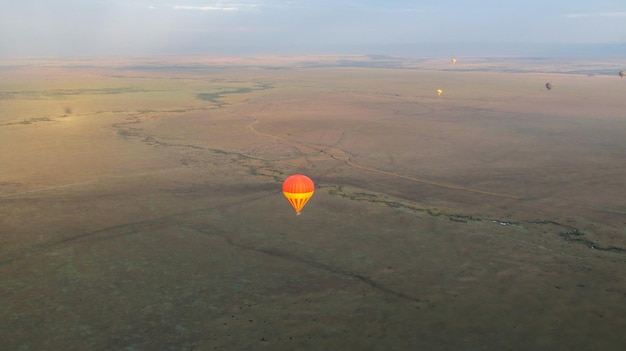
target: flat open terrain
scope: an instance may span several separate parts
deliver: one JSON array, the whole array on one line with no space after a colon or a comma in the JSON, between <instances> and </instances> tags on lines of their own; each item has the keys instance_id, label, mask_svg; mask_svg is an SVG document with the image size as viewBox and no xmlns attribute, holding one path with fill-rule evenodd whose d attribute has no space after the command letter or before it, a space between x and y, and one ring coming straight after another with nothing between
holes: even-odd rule
<instances>
[{"instance_id":1,"label":"flat open terrain","mask_svg":"<svg viewBox=\"0 0 626 351\"><path fill-rule=\"evenodd\" d=\"M553 62L549 60L481 59L407 59L327 56L309 57L106 59L0 61L0 350L622 350L626 340L626 81L616 74L621 68L610 62ZM316 184L316 193L298 217L282 195L281 182L294 172L309 175Z\"/></svg>"}]
</instances>

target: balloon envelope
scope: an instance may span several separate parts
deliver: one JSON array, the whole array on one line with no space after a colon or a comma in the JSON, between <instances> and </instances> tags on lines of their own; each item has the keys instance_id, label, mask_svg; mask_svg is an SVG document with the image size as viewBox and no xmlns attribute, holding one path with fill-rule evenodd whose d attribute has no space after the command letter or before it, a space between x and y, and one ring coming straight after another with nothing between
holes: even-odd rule
<instances>
[{"instance_id":1,"label":"balloon envelope","mask_svg":"<svg viewBox=\"0 0 626 351\"><path fill-rule=\"evenodd\" d=\"M314 182L308 177L301 174L295 174L288 177L283 183L282 188L284 196L290 203L296 211L296 215L300 215L301 210L312 196L314 192Z\"/></svg>"},{"instance_id":2,"label":"balloon envelope","mask_svg":"<svg viewBox=\"0 0 626 351\"><path fill-rule=\"evenodd\" d=\"M453 58L451 61L452 61L452 64L454 64L458 61L457 60Z\"/></svg>"},{"instance_id":3,"label":"balloon envelope","mask_svg":"<svg viewBox=\"0 0 626 351\"><path fill-rule=\"evenodd\" d=\"M619 73L620 77L624 77L625 74L626 76L626 71L620 71Z\"/></svg>"},{"instance_id":4,"label":"balloon envelope","mask_svg":"<svg viewBox=\"0 0 626 351\"><path fill-rule=\"evenodd\" d=\"M437 94L440 95L443 93L442 89L437 89Z\"/></svg>"},{"instance_id":5,"label":"balloon envelope","mask_svg":"<svg viewBox=\"0 0 626 351\"><path fill-rule=\"evenodd\" d=\"M545 84L547 85L545 85L548 90L551 90L552 86L553 85L549 82L547 83Z\"/></svg>"}]
</instances>

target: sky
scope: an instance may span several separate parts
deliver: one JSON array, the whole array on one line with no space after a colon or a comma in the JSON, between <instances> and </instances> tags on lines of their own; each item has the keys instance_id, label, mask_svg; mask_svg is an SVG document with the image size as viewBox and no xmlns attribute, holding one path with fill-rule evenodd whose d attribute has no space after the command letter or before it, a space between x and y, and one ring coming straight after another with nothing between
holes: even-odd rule
<instances>
[{"instance_id":1,"label":"sky","mask_svg":"<svg viewBox=\"0 0 626 351\"><path fill-rule=\"evenodd\" d=\"M528 56L564 52L594 52L626 56L626 0L461 0L413 1L403 0L154 0L0 0L0 57L46 56L51 57L179 55L258 55L347 54L395 54L424 56L498 54Z\"/></svg>"}]
</instances>

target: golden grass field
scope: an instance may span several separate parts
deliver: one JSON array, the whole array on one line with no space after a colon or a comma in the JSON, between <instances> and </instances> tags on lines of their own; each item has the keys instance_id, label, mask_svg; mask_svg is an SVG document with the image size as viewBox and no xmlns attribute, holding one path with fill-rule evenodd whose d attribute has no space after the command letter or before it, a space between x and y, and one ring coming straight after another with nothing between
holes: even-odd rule
<instances>
[{"instance_id":1,"label":"golden grass field","mask_svg":"<svg viewBox=\"0 0 626 351\"><path fill-rule=\"evenodd\" d=\"M0 60L0 350L622 350L626 333L626 80L616 75L580 73L586 70L613 69L615 63L472 58L416 60L368 57L310 57L225 58L183 57L144 59ZM316 193L298 217L280 192L282 180L293 173L304 173L316 182Z\"/></svg>"}]
</instances>

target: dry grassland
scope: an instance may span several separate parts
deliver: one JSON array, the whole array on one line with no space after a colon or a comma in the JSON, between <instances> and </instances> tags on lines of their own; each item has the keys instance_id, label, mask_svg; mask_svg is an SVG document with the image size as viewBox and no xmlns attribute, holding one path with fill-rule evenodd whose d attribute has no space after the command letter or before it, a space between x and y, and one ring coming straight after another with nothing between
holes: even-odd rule
<instances>
[{"instance_id":1,"label":"dry grassland","mask_svg":"<svg viewBox=\"0 0 626 351\"><path fill-rule=\"evenodd\" d=\"M571 74L577 70L611 69L611 62L557 64L547 61L465 59L452 66L449 60L330 57L186 58L0 62L0 350L620 350L626 342L626 117L626 80L611 75ZM281 181L292 173L307 173L316 183L316 194L297 218L281 192ZM548 80L555 86L550 92L543 87Z\"/></svg>"}]
</instances>

